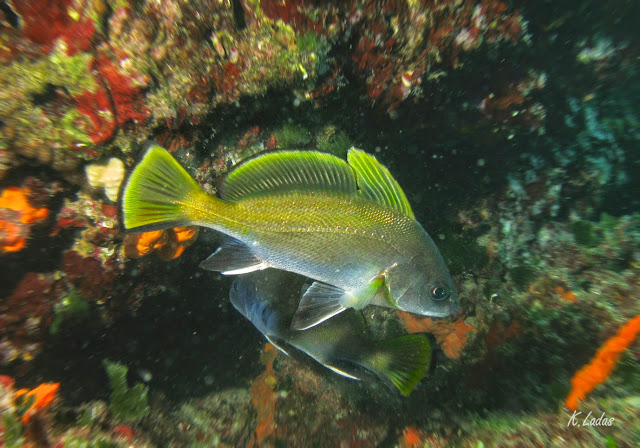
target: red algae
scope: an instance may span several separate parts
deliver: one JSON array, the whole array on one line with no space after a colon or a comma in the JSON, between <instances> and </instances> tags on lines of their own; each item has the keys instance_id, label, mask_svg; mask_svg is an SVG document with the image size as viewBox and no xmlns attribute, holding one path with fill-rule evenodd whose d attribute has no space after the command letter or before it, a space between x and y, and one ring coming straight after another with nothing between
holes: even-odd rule
<instances>
[{"instance_id":1,"label":"red algae","mask_svg":"<svg viewBox=\"0 0 640 448\"><path fill-rule=\"evenodd\" d=\"M22 30L23 35L32 42L40 46L46 54L52 49L57 39L63 39L67 46L67 54L73 55L81 51L87 51L91 45L91 39L96 31L93 21L82 12L83 5L79 5L76 0L25 0L14 2L13 6L23 21Z\"/></svg>"},{"instance_id":2,"label":"red algae","mask_svg":"<svg viewBox=\"0 0 640 448\"><path fill-rule=\"evenodd\" d=\"M115 66L111 60L105 57L101 57L93 62L92 67L100 81L98 89L94 92L86 91L77 98L77 110L89 119L93 128L89 132L89 136L94 144L104 143L114 137L116 132L131 122L143 124L151 116L151 111L143 102L143 86L147 79L136 80L124 74Z\"/></svg>"},{"instance_id":3,"label":"red algae","mask_svg":"<svg viewBox=\"0 0 640 448\"><path fill-rule=\"evenodd\" d=\"M60 296L62 291L61 286L51 274L41 274L30 272L24 275L9 296L0 303L0 341L4 342L0 355L0 363L6 364L17 360L29 362L41 351L41 345L43 322L48 321L52 314L55 302Z\"/></svg>"},{"instance_id":4,"label":"red algae","mask_svg":"<svg viewBox=\"0 0 640 448\"><path fill-rule=\"evenodd\" d=\"M521 20L517 12L507 13L506 5L500 1L467 2L443 2L436 5L426 6L416 2L411 6L401 8L394 0L381 1L364 3L357 24L361 34L352 56L353 62L366 82L368 95L371 100L378 101L387 106L387 111L393 116L400 103L419 90L423 78L439 70L458 66L459 52L477 49L483 42L494 43L505 41L513 42L519 39L522 33ZM430 29L423 40L424 28ZM388 14L380 14L380 10L385 10Z\"/></svg>"},{"instance_id":5,"label":"red algae","mask_svg":"<svg viewBox=\"0 0 640 448\"><path fill-rule=\"evenodd\" d=\"M310 16L307 11L311 11L310 5L314 2L302 0L289 0L285 1L277 0L260 0L260 6L265 16L273 20L280 20L284 23L291 26L296 30L302 32L312 31L320 34L325 32L330 27L326 26L329 13L333 8L321 9L319 18L316 14ZM351 3L349 0L342 2L337 2L338 6L342 3L347 4ZM330 4L332 2L325 2Z\"/></svg>"},{"instance_id":6,"label":"red algae","mask_svg":"<svg viewBox=\"0 0 640 448\"><path fill-rule=\"evenodd\" d=\"M75 287L82 296L93 301L102 301L109 297L116 285L115 281L118 273L117 267L113 265L112 261L108 260L103 263L99 257L95 256L85 256L74 250L70 250L64 253L62 269L70 283Z\"/></svg>"}]
</instances>

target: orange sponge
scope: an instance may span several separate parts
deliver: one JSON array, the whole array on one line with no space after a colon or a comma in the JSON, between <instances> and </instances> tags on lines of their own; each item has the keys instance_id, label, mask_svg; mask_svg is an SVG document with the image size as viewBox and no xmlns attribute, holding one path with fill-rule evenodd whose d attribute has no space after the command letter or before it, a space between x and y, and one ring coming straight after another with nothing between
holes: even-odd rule
<instances>
[{"instance_id":1,"label":"orange sponge","mask_svg":"<svg viewBox=\"0 0 640 448\"><path fill-rule=\"evenodd\" d=\"M598 385L604 382L612 372L619 359L621 354L636 338L640 331L640 314L630 320L618 330L618 334L607 340L594 356L590 363L585 366L575 374L571 381L572 389L565 402L566 406L574 412L578 406L578 400L584 400L589 393Z\"/></svg>"},{"instance_id":2,"label":"orange sponge","mask_svg":"<svg viewBox=\"0 0 640 448\"><path fill-rule=\"evenodd\" d=\"M30 205L28 201L28 196L31 191L27 188L22 189L15 187L11 187L4 190L0 198L0 252L15 252L20 250L26 245L26 241L29 233L29 225L37 221L43 220L48 217L49 211L47 208L35 208Z\"/></svg>"},{"instance_id":3,"label":"orange sponge","mask_svg":"<svg viewBox=\"0 0 640 448\"><path fill-rule=\"evenodd\" d=\"M33 402L23 415L22 420L23 423L27 423L30 419L30 418L49 405L54 399L60 384L58 383L44 383L31 390L25 389L20 389L15 393L14 398L16 399L24 395L26 399L34 397Z\"/></svg>"},{"instance_id":4,"label":"orange sponge","mask_svg":"<svg viewBox=\"0 0 640 448\"><path fill-rule=\"evenodd\" d=\"M467 342L468 334L476 329L469 325L464 322L465 315L456 321L452 322L445 320L433 320L429 318L415 315L402 311L397 311L397 314L403 322L408 333L432 333L446 356L452 359L458 358L461 354Z\"/></svg>"},{"instance_id":5,"label":"orange sponge","mask_svg":"<svg viewBox=\"0 0 640 448\"><path fill-rule=\"evenodd\" d=\"M125 253L128 258L139 258L143 257L165 245L167 241L167 236L164 230L158 230L156 231L152 231L135 234L130 234L126 235L124 241Z\"/></svg>"},{"instance_id":6,"label":"orange sponge","mask_svg":"<svg viewBox=\"0 0 640 448\"><path fill-rule=\"evenodd\" d=\"M197 227L178 227L171 229L153 231L126 235L124 241L125 255L130 258L141 258L155 251L159 258L166 261L179 257L189 245L190 246L195 240L199 231Z\"/></svg>"}]
</instances>

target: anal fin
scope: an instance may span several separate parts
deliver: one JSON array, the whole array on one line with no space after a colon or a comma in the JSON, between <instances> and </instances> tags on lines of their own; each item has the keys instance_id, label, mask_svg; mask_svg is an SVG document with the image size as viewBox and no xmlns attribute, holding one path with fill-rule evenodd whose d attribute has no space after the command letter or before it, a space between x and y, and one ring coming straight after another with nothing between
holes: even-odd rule
<instances>
[{"instance_id":1,"label":"anal fin","mask_svg":"<svg viewBox=\"0 0 640 448\"><path fill-rule=\"evenodd\" d=\"M283 348L281 343L280 342L276 342L274 339L269 337L270 336L265 335L265 337L268 341L271 344L275 347L280 351L286 355L290 357L291 355Z\"/></svg>"},{"instance_id":2,"label":"anal fin","mask_svg":"<svg viewBox=\"0 0 640 448\"><path fill-rule=\"evenodd\" d=\"M360 378L349 373L344 370L329 364L324 364L324 366L328 368L339 375L340 375L347 378L360 381Z\"/></svg>"},{"instance_id":3,"label":"anal fin","mask_svg":"<svg viewBox=\"0 0 640 448\"><path fill-rule=\"evenodd\" d=\"M267 268L269 266L255 254L249 246L235 239L228 238L214 253L205 260L200 263L200 268L207 270L220 272L225 275L232 275L243 274Z\"/></svg>"},{"instance_id":4,"label":"anal fin","mask_svg":"<svg viewBox=\"0 0 640 448\"><path fill-rule=\"evenodd\" d=\"M298 308L293 318L291 325L291 329L296 330L304 330L312 327L340 313L346 309L342 304L345 300L346 292L340 288L316 281L307 290L302 297Z\"/></svg>"}]
</instances>

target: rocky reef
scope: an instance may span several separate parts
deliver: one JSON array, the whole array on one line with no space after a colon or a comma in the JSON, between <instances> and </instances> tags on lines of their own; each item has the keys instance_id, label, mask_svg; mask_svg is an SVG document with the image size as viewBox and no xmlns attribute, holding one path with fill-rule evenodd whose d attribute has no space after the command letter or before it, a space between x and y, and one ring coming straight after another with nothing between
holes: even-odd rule
<instances>
[{"instance_id":1,"label":"rocky reef","mask_svg":"<svg viewBox=\"0 0 640 448\"><path fill-rule=\"evenodd\" d=\"M640 405L640 198L640 75L637 1L571 2L380 0L57 0L0 0L0 441L0 446L420 446L638 446ZM363 310L371 331L381 338L416 332L429 333L434 349L432 369L407 399L376 380L357 382L337 376L309 360L288 358L276 350L228 303L229 279L197 267L218 245L218 235L207 229L184 227L134 234L123 232L119 190L149 140L162 144L212 194L231 166L264 150L316 148L343 157L351 146L363 148L387 165L407 194L417 217L437 243L455 279L462 309L449 319L431 319L374 307Z\"/></svg>"}]
</instances>

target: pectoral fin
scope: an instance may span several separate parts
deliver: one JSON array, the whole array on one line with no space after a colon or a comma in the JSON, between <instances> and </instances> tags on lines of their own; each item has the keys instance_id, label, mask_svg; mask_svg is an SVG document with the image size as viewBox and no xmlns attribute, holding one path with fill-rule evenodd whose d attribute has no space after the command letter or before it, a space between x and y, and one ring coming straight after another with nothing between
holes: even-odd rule
<instances>
[{"instance_id":1,"label":"pectoral fin","mask_svg":"<svg viewBox=\"0 0 640 448\"><path fill-rule=\"evenodd\" d=\"M389 286L388 277L388 273L385 271L370 284L369 288L371 293L375 294L371 302L376 305L381 306L389 307L397 310L398 306L396 301L392 295Z\"/></svg>"},{"instance_id":2,"label":"pectoral fin","mask_svg":"<svg viewBox=\"0 0 640 448\"><path fill-rule=\"evenodd\" d=\"M215 252L199 265L202 269L220 272L225 275L232 275L243 274L267 268L268 266L265 262L255 255L249 246L235 239L229 238Z\"/></svg>"},{"instance_id":3,"label":"pectoral fin","mask_svg":"<svg viewBox=\"0 0 640 448\"><path fill-rule=\"evenodd\" d=\"M385 278L385 274L383 273L373 279L362 289L355 294L351 294L344 303L346 307L350 307L358 310L362 309L373 302L376 297L382 295L385 305L389 300L393 308L393 302L386 286Z\"/></svg>"},{"instance_id":4,"label":"pectoral fin","mask_svg":"<svg viewBox=\"0 0 640 448\"><path fill-rule=\"evenodd\" d=\"M337 287L319 282L314 282L306 291L303 295L298 308L292 321L291 329L296 330L304 330L314 326L338 314L347 308L362 309L371 303L376 295L384 284L384 276L381 275L375 278L362 289L354 294Z\"/></svg>"},{"instance_id":5,"label":"pectoral fin","mask_svg":"<svg viewBox=\"0 0 640 448\"><path fill-rule=\"evenodd\" d=\"M319 282L314 282L306 291L302 297L298 308L293 318L291 325L291 329L296 330L304 330L314 326L340 313L346 309L342 304L345 300L345 291L340 288Z\"/></svg>"}]
</instances>

